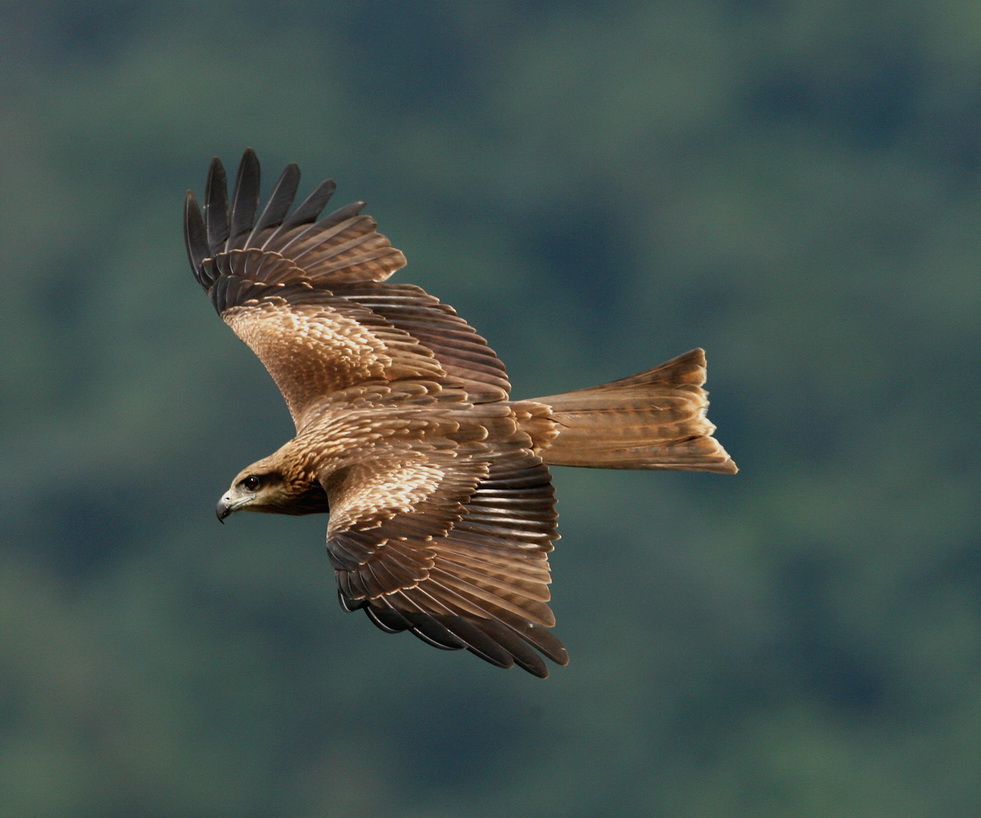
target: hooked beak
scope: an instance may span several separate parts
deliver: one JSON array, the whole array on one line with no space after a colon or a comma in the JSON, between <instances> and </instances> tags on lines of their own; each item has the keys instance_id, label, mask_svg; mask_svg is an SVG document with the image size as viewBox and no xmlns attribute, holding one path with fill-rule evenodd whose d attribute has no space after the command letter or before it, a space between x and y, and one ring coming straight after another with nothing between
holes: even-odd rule
<instances>
[{"instance_id":1,"label":"hooked beak","mask_svg":"<svg viewBox=\"0 0 981 818\"><path fill-rule=\"evenodd\" d=\"M223 523L225 518L229 515L254 499L254 495L248 495L244 497L237 498L233 498L230 491L221 497L216 506L216 514L219 521Z\"/></svg>"},{"instance_id":2,"label":"hooked beak","mask_svg":"<svg viewBox=\"0 0 981 818\"><path fill-rule=\"evenodd\" d=\"M216 514L219 522L223 523L225 518L232 512L224 497L222 497L218 502L216 506Z\"/></svg>"}]
</instances>

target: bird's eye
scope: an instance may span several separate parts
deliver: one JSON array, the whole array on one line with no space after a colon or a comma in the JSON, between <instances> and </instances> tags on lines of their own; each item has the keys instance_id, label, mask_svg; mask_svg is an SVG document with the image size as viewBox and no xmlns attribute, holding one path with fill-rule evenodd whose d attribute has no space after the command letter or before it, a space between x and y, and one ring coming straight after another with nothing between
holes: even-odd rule
<instances>
[{"instance_id":1,"label":"bird's eye","mask_svg":"<svg viewBox=\"0 0 981 818\"><path fill-rule=\"evenodd\" d=\"M260 483L259 477L255 475L250 475L243 479L241 485L246 489L250 491L255 491L259 487Z\"/></svg>"}]
</instances>

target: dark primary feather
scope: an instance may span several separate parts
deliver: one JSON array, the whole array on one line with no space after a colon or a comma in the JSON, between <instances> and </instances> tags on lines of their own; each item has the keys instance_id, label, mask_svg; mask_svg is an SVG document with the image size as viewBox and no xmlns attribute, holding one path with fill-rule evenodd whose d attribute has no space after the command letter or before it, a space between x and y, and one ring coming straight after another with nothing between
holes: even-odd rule
<instances>
[{"instance_id":1,"label":"dark primary feather","mask_svg":"<svg viewBox=\"0 0 981 818\"><path fill-rule=\"evenodd\" d=\"M212 160L206 185L204 219L207 230L207 240L210 253L205 252L205 256L218 252L218 248L224 249L228 238L230 229L227 193L227 180L225 172L220 160L216 157Z\"/></svg>"},{"instance_id":2,"label":"dark primary feather","mask_svg":"<svg viewBox=\"0 0 981 818\"><path fill-rule=\"evenodd\" d=\"M201 268L204 261L238 249L252 248L293 259L304 278L330 277L334 281L367 279L382 280L405 264L404 256L375 230L375 223L370 217L360 215L364 202L352 203L324 217L318 218L336 188L332 180L323 181L290 215L289 210L298 188L300 173L295 165L288 166L277 183L263 212L259 214L260 171L258 161L250 148L245 152L237 174L234 192L228 200L226 175L220 160L214 158L209 172L204 209L205 233L189 229L190 222L199 220L200 212L194 196L189 196L185 217L185 233L189 253L197 278L207 290L213 282Z\"/></svg>"},{"instance_id":3,"label":"dark primary feather","mask_svg":"<svg viewBox=\"0 0 981 818\"><path fill-rule=\"evenodd\" d=\"M298 188L300 177L300 171L296 164L291 163L286 167L276 185L265 207L253 227L245 242L245 246L250 246L258 235L270 228L279 226L285 218L292 204Z\"/></svg>"},{"instance_id":4,"label":"dark primary feather","mask_svg":"<svg viewBox=\"0 0 981 818\"><path fill-rule=\"evenodd\" d=\"M291 215L284 219L280 227L267 238L263 248L278 246L278 241L281 235L289 233L295 228L315 222L318 216L334 193L336 185L333 180L329 179L324 181L314 189L311 193L294 211Z\"/></svg>"},{"instance_id":5,"label":"dark primary feather","mask_svg":"<svg viewBox=\"0 0 981 818\"><path fill-rule=\"evenodd\" d=\"M230 230L226 249L233 249L246 243L239 239L249 232L254 224L260 196L260 174L258 160L253 150L247 149L243 156L236 179L229 222Z\"/></svg>"},{"instance_id":6,"label":"dark primary feather","mask_svg":"<svg viewBox=\"0 0 981 818\"><path fill-rule=\"evenodd\" d=\"M206 225L193 193L188 191L185 197L184 220L184 229L185 245L191 267L197 281L207 290L213 282L205 279L203 265L209 254L208 238Z\"/></svg>"}]
</instances>

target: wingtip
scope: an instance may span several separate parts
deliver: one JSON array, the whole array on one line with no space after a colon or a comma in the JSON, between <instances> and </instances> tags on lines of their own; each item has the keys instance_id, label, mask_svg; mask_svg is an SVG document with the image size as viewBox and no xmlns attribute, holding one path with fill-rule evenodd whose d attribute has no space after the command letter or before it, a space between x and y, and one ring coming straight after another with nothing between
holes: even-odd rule
<instances>
[{"instance_id":1,"label":"wingtip","mask_svg":"<svg viewBox=\"0 0 981 818\"><path fill-rule=\"evenodd\" d=\"M204 220L196 198L192 191L188 190L185 196L184 215L183 221L185 246L190 264L195 277L202 285L206 287L202 272L202 265L204 260L208 255L208 245Z\"/></svg>"},{"instance_id":2,"label":"wingtip","mask_svg":"<svg viewBox=\"0 0 981 818\"><path fill-rule=\"evenodd\" d=\"M231 199L230 225L228 243L228 248L232 247L252 230L258 210L260 185L260 165L255 151L248 147L244 152L238 168L234 190Z\"/></svg>"},{"instance_id":3,"label":"wingtip","mask_svg":"<svg viewBox=\"0 0 981 818\"><path fill-rule=\"evenodd\" d=\"M239 174L240 178L246 175L250 177L258 175L260 164L257 154L253 148L246 148L243 153L242 157L239 164Z\"/></svg>"},{"instance_id":4,"label":"wingtip","mask_svg":"<svg viewBox=\"0 0 981 818\"><path fill-rule=\"evenodd\" d=\"M227 185L225 169L223 164L218 156L214 156L209 164L208 172L205 187L206 193L214 191L220 186L223 190ZM206 194L206 203L210 197Z\"/></svg>"}]
</instances>

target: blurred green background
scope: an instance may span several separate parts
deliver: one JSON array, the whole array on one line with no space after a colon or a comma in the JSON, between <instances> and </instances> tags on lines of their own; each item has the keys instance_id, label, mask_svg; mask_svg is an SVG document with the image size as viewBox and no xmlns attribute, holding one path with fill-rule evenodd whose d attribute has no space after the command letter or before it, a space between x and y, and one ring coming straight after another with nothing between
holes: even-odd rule
<instances>
[{"instance_id":1,"label":"blurred green background","mask_svg":"<svg viewBox=\"0 0 981 818\"><path fill-rule=\"evenodd\" d=\"M981 474L977 454L981 362L981 6L974 0L797 0L374 2L54 3L5 2L0 10L0 419L0 813L12 816L818 816L981 815ZM338 206L360 197L410 263L400 275L457 307L508 362L517 398L552 393L632 374L697 345L705 346L718 435L743 469L738 476L555 470L563 536L553 556L553 605L573 662L544 681L378 631L364 617L340 612L323 541L325 518L246 517L218 527L212 506L238 469L287 440L293 428L276 389L250 352L219 321L190 274L180 234L184 191L201 192L212 155L234 166L246 145L257 149L269 183L290 160L305 170L304 192L326 175L339 180Z\"/></svg>"}]
</instances>

